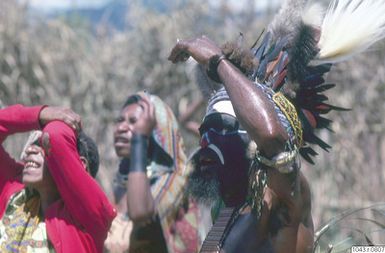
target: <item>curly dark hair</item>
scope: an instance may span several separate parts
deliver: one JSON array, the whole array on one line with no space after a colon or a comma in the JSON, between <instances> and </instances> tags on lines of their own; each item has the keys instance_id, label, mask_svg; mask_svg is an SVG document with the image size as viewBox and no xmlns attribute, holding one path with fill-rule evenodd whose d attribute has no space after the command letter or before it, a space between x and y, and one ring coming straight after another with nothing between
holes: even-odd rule
<instances>
[{"instance_id":1,"label":"curly dark hair","mask_svg":"<svg viewBox=\"0 0 385 253\"><path fill-rule=\"evenodd\" d=\"M92 177L96 177L99 167L99 154L97 146L93 139L87 135L82 131L81 131L78 136L77 141L77 149L79 153L79 155L85 157L88 163L88 169Z\"/></svg>"}]
</instances>

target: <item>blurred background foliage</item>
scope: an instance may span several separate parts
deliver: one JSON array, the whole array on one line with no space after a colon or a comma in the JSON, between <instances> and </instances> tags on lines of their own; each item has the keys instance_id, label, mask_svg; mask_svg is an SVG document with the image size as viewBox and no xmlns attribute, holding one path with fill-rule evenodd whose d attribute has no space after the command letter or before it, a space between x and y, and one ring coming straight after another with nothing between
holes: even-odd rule
<instances>
[{"instance_id":1,"label":"blurred background foliage","mask_svg":"<svg viewBox=\"0 0 385 253\"><path fill-rule=\"evenodd\" d=\"M69 106L82 115L84 128L98 143L101 156L101 167L98 179L108 194L111 194L112 176L118 166L112 143L112 124L117 112L128 95L144 89L162 98L174 111L180 121L188 155L197 145L198 137L188 129L191 124L200 123L204 112L205 102L191 75L191 64L172 64L166 59L177 38L188 38L205 34L220 44L237 38L241 31L245 37L245 45L252 45L279 6L279 1L271 2L262 9L256 9L257 0L246 0L241 7L235 8L229 1L221 0L209 2L202 0L189 1L134 0L128 1L116 0L98 9L75 9L47 14L31 8L27 2L11 0L0 0L0 101L3 106L19 103L28 105L41 104ZM320 149L315 167L304 162L302 168L311 185L313 198L313 215L316 229L339 213L347 209L365 207L384 200L385 164L385 129L384 125L385 105L385 48L383 43L376 45L374 49L335 67L327 79L338 86L328 93L331 103L353 109L347 112L335 112L328 115L333 121L333 133L323 132L318 133L334 147L328 154ZM7 145L14 155L21 151L24 135L8 140ZM373 242L385 243L384 232L370 235ZM378 219L370 208L360 212L368 219Z\"/></svg>"}]
</instances>

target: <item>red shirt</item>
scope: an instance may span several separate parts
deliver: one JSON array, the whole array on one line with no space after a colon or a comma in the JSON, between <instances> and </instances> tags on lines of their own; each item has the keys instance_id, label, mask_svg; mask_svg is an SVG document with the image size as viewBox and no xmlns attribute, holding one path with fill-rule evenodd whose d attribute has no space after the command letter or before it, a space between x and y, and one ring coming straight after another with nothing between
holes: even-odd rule
<instances>
[{"instance_id":1,"label":"red shirt","mask_svg":"<svg viewBox=\"0 0 385 253\"><path fill-rule=\"evenodd\" d=\"M48 238L57 253L70 253L74 252L85 253L102 252L105 240L112 221L116 215L116 211L110 203L99 185L85 170L80 160L77 150L75 132L63 122L53 121L45 126L43 130L49 134L51 148L46 155L46 159L51 174L60 193L61 199L50 205L45 214L45 220ZM14 105L0 110L0 143L4 141L7 136L19 132L24 132L40 128L38 119L42 106L30 107L25 107L21 105ZM25 187L20 180L23 167L22 163L15 161L0 145L0 219L4 214L10 197Z\"/></svg>"}]
</instances>

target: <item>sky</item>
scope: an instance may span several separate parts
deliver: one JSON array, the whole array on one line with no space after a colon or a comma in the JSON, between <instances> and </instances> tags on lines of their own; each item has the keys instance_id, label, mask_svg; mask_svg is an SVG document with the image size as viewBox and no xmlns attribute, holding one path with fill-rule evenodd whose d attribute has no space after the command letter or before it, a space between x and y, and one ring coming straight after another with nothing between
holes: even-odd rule
<instances>
[{"instance_id":1,"label":"sky","mask_svg":"<svg viewBox=\"0 0 385 253\"><path fill-rule=\"evenodd\" d=\"M111 0L29 0L29 3L32 7L37 9L42 8L40 9L44 10L67 9L72 7L76 8L89 7L98 7L110 1Z\"/></svg>"},{"instance_id":2,"label":"sky","mask_svg":"<svg viewBox=\"0 0 385 253\"><path fill-rule=\"evenodd\" d=\"M28 0L32 8L39 9L43 11L47 11L61 9L67 9L72 7L77 8L90 7L99 7L112 0ZM267 5L268 1L277 3L281 0L255 0L257 8L265 9L266 5ZM227 0L235 6L241 6L248 0Z\"/></svg>"}]
</instances>

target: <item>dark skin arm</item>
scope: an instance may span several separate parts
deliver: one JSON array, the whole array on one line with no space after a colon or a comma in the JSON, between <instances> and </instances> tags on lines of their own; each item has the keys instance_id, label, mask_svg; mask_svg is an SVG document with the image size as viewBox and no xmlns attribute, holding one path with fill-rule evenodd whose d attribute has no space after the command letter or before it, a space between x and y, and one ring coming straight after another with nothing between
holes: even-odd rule
<instances>
[{"instance_id":1,"label":"dark skin arm","mask_svg":"<svg viewBox=\"0 0 385 253\"><path fill-rule=\"evenodd\" d=\"M219 64L217 71L220 78L229 95L238 119L242 125L247 131L252 139L257 143L261 153L268 157L272 157L284 150L284 145L288 137L285 131L279 122L278 118L274 110L273 104L268 100L263 92L255 86L255 84L245 77L233 64L226 60L222 60ZM196 39L186 40L179 40L170 53L169 60L175 63L187 60L190 55L193 58L200 64L207 68L210 58L215 55L221 54L220 48L207 37L204 36Z\"/></svg>"},{"instance_id":2,"label":"dark skin arm","mask_svg":"<svg viewBox=\"0 0 385 253\"><path fill-rule=\"evenodd\" d=\"M311 213L311 199L310 188L304 175L300 172L298 176L293 180L298 180L293 189L291 184L292 184L287 174L283 174L272 168L268 169L268 184L267 193L264 199L267 206L270 210L262 219L267 220L272 209L277 208L278 204L283 205L287 210L288 217L284 221L284 225L272 239L274 248L277 253L283 252L304 253L308 253L312 252L313 239L314 235L314 230ZM292 188L294 195L291 194Z\"/></svg>"},{"instance_id":3,"label":"dark skin arm","mask_svg":"<svg viewBox=\"0 0 385 253\"><path fill-rule=\"evenodd\" d=\"M299 224L298 231L297 248L297 252L302 253L309 253L313 251L314 237L314 226L311 211L311 196L310 187L307 180L301 172L300 177L301 192L302 202L302 210L301 223Z\"/></svg>"},{"instance_id":4,"label":"dark skin arm","mask_svg":"<svg viewBox=\"0 0 385 253\"><path fill-rule=\"evenodd\" d=\"M127 211L129 216L133 221L137 223L146 222L154 216L156 212L154 200L152 195L151 190L150 184L146 173L137 171L135 171L128 174L127 189ZM142 100L137 103L142 107L143 111L141 115L135 125L133 132L144 135L148 137L150 136L152 131L156 124L155 115L155 109L153 105L150 101L148 96L141 94Z\"/></svg>"},{"instance_id":5,"label":"dark skin arm","mask_svg":"<svg viewBox=\"0 0 385 253\"><path fill-rule=\"evenodd\" d=\"M42 109L39 115L39 120L42 127L49 123L50 122L55 120L59 120L65 123L69 126L76 131L79 131L81 128L81 117L73 111L70 109L65 107L47 106Z\"/></svg>"}]
</instances>

